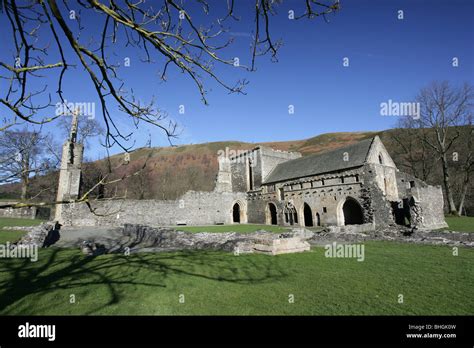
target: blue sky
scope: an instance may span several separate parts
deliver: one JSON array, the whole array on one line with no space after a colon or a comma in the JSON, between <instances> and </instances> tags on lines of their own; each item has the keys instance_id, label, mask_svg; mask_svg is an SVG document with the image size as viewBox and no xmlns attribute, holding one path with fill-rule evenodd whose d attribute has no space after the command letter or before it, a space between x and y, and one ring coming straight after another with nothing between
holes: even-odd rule
<instances>
[{"instance_id":1,"label":"blue sky","mask_svg":"<svg viewBox=\"0 0 474 348\"><path fill-rule=\"evenodd\" d=\"M278 14L272 18L271 29L275 39L280 38L285 42L278 55L278 63L273 63L267 55L257 60L257 71L250 73L231 67L219 67L217 71L223 79L231 84L242 77L249 80L245 95L230 94L211 81L205 80L209 92L207 96L209 105L204 105L196 88L190 80L177 71L171 71L165 84L158 79L159 63L155 66L136 64L132 55L132 65L125 74L127 84L145 101L155 95L159 106L181 125L182 133L176 144L185 144L224 140L235 140L255 142L302 139L329 132L380 130L390 128L396 123L396 117L380 116L380 103L391 99L395 101L412 101L419 89L435 80L447 80L454 84L465 82L474 83L474 1L448 0L443 1L399 0L341 0L342 9L334 15L328 16L329 24L321 18L314 20L288 20L288 9L302 10L300 1L285 1L278 9ZM237 13L243 18L231 30L239 33L233 46L224 54L225 58L238 56L242 64L248 64L250 57L249 48L253 17L251 13L252 1L238 1ZM78 72L73 79L68 78L66 87L70 100L84 101L95 100L94 93L86 77ZM143 126L135 132L136 146L143 146L149 133L152 135L152 146L167 145L166 139L160 130ZM94 142L89 150L91 159L106 153ZM459 57L459 68L452 67L452 57ZM404 20L397 19L397 10L404 10ZM185 115L178 114L179 105L185 105ZM124 119L118 122L125 128L132 130ZM288 105L294 105L295 114L288 114ZM343 57L349 58L349 67L343 67ZM196 14L198 20L206 21L205 17ZM94 23L88 23L89 28L94 28Z\"/></svg>"}]
</instances>

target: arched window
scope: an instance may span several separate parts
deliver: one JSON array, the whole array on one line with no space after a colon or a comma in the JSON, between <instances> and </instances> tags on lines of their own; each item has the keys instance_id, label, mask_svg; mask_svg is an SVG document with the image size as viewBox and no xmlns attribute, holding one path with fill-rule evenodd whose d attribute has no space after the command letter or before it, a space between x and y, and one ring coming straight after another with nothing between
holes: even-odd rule
<instances>
[{"instance_id":1,"label":"arched window","mask_svg":"<svg viewBox=\"0 0 474 348\"><path fill-rule=\"evenodd\" d=\"M289 223L290 225L297 224L298 222L298 216L295 207L290 203L286 205L284 210L286 223Z\"/></svg>"},{"instance_id":2,"label":"arched window","mask_svg":"<svg viewBox=\"0 0 474 348\"><path fill-rule=\"evenodd\" d=\"M316 226L321 226L320 215L319 213L316 213L315 218L316 216Z\"/></svg>"}]
</instances>

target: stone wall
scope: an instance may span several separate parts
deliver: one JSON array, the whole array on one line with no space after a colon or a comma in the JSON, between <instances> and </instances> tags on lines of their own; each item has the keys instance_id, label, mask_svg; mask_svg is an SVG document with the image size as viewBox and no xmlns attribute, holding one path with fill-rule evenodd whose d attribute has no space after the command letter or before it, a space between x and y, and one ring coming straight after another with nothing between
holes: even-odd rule
<instances>
[{"instance_id":1,"label":"stone wall","mask_svg":"<svg viewBox=\"0 0 474 348\"><path fill-rule=\"evenodd\" d=\"M364 217L362 222L383 226L395 224L393 206L402 203L402 198L408 196L417 198L420 212L420 221L417 225L418 227L425 226L438 226L443 227L443 216L438 209L440 200L437 190L417 179L406 177L403 182L399 179L404 176L393 167L376 163L370 163L358 168L315 176L298 179L272 185L266 185L258 192L252 192L248 194L248 218L251 223L269 223L269 202L276 206L278 215L277 219L279 225L287 225L284 213L286 205L290 202L295 208L298 219L297 225L305 226L303 205L307 204L311 209L313 225L330 226L339 226L344 225L343 206L347 199L354 199L362 208ZM390 178L388 182L390 189L386 191L380 181L381 177ZM416 193L409 191L410 181L416 182L415 186L422 189ZM283 190L283 201L279 191ZM398 187L402 188L399 195Z\"/></svg>"},{"instance_id":2,"label":"stone wall","mask_svg":"<svg viewBox=\"0 0 474 348\"><path fill-rule=\"evenodd\" d=\"M219 170L216 179L216 183L215 190L218 192L232 192L232 181L231 164L229 159L224 157L225 158L219 158L218 161Z\"/></svg>"},{"instance_id":3,"label":"stone wall","mask_svg":"<svg viewBox=\"0 0 474 348\"><path fill-rule=\"evenodd\" d=\"M245 192L249 189L248 178L248 165L246 161L241 159L239 162L235 161L231 162L231 183L233 192Z\"/></svg>"},{"instance_id":4,"label":"stone wall","mask_svg":"<svg viewBox=\"0 0 474 348\"><path fill-rule=\"evenodd\" d=\"M0 217L21 218L34 219L36 216L36 207L26 207L17 209L9 208L0 209Z\"/></svg>"},{"instance_id":5,"label":"stone wall","mask_svg":"<svg viewBox=\"0 0 474 348\"><path fill-rule=\"evenodd\" d=\"M422 229L437 229L447 227L444 217L444 201L442 188L439 186L431 186L409 174L401 172L397 173L397 179L400 197L408 207L412 226Z\"/></svg>"},{"instance_id":6,"label":"stone wall","mask_svg":"<svg viewBox=\"0 0 474 348\"><path fill-rule=\"evenodd\" d=\"M269 223L269 203L275 204L277 211L277 223L280 225L287 225L285 214L285 207L289 202L294 206L297 214L298 221L296 225L304 226L308 223L304 218L304 207L306 203L311 210L312 222L313 226L339 225L342 223L341 216L342 206L347 198L352 198L362 205L362 192L361 190L364 185L363 179L363 168L356 168L342 172L331 173L299 179L273 185L267 185L259 192L248 193L248 218L250 223ZM281 199L280 190L283 190L283 200Z\"/></svg>"},{"instance_id":7,"label":"stone wall","mask_svg":"<svg viewBox=\"0 0 474 348\"><path fill-rule=\"evenodd\" d=\"M276 150L266 147L260 147L261 158L261 176L263 181L278 164L290 160L298 158L302 156L299 152L289 152Z\"/></svg>"},{"instance_id":8,"label":"stone wall","mask_svg":"<svg viewBox=\"0 0 474 348\"><path fill-rule=\"evenodd\" d=\"M50 218L51 209L46 207L25 207L17 209L9 208L0 209L0 217L17 218L36 219L34 218L42 219L46 220Z\"/></svg>"},{"instance_id":9,"label":"stone wall","mask_svg":"<svg viewBox=\"0 0 474 348\"><path fill-rule=\"evenodd\" d=\"M231 159L232 185L232 190L235 192L245 192L250 190L250 170L252 175L253 190L258 190L263 183L266 176L280 163L293 159L301 157L301 153L280 151L265 147L257 147L252 150Z\"/></svg>"},{"instance_id":10,"label":"stone wall","mask_svg":"<svg viewBox=\"0 0 474 348\"><path fill-rule=\"evenodd\" d=\"M374 222L378 226L382 226L395 223L394 221L391 204L386 194L379 185L379 179L380 181L379 173L381 166L377 164L370 164L365 166L364 165L363 180L365 184L364 190L365 189L363 201L365 201L367 205L370 205L371 215L371 222Z\"/></svg>"},{"instance_id":11,"label":"stone wall","mask_svg":"<svg viewBox=\"0 0 474 348\"><path fill-rule=\"evenodd\" d=\"M444 218L443 195L441 187L428 186L426 187L416 187L411 190L415 201L415 205L420 205L421 220L416 227L423 229L436 229L448 227Z\"/></svg>"},{"instance_id":12,"label":"stone wall","mask_svg":"<svg viewBox=\"0 0 474 348\"><path fill-rule=\"evenodd\" d=\"M72 200L77 198L80 190L82 161L84 148L82 144L77 144L72 141L68 141L63 144L62 151L62 156L59 176L58 191L56 200L59 202ZM55 210L55 219L62 223L63 205L58 205Z\"/></svg>"},{"instance_id":13,"label":"stone wall","mask_svg":"<svg viewBox=\"0 0 474 348\"><path fill-rule=\"evenodd\" d=\"M67 226L119 226L128 223L142 224L151 226L190 225L200 225L232 223L232 207L237 201L241 206L241 210L246 211L245 193L215 192L200 192L190 191L177 200L164 201L156 200L115 200L90 202L95 214L92 213L85 203L65 204L62 208L62 219L61 223Z\"/></svg>"}]
</instances>

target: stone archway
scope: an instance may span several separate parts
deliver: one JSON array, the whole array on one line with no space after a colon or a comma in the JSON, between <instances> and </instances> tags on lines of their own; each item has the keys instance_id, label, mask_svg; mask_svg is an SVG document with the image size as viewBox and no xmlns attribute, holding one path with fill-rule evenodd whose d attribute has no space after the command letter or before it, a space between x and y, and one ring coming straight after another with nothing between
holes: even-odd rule
<instances>
[{"instance_id":1,"label":"stone archway","mask_svg":"<svg viewBox=\"0 0 474 348\"><path fill-rule=\"evenodd\" d=\"M229 210L230 218L226 221L230 221L230 223L246 223L248 222L247 213L247 205L245 201L239 199L232 202L231 206Z\"/></svg>"},{"instance_id":2,"label":"stone archway","mask_svg":"<svg viewBox=\"0 0 474 348\"><path fill-rule=\"evenodd\" d=\"M361 206L358 201L351 197L346 197L345 201L341 201L339 212L339 220L340 218L339 225L346 225L363 224L364 220L363 211Z\"/></svg>"},{"instance_id":3,"label":"stone archway","mask_svg":"<svg viewBox=\"0 0 474 348\"><path fill-rule=\"evenodd\" d=\"M307 203L304 203L303 210L304 222L304 226L308 227L312 227L314 225L313 222L312 211L310 207Z\"/></svg>"},{"instance_id":4,"label":"stone archway","mask_svg":"<svg viewBox=\"0 0 474 348\"><path fill-rule=\"evenodd\" d=\"M277 210L275 204L270 202L271 203L268 203L266 211L266 224L277 225L278 223L277 214Z\"/></svg>"},{"instance_id":5,"label":"stone archway","mask_svg":"<svg viewBox=\"0 0 474 348\"><path fill-rule=\"evenodd\" d=\"M241 221L241 208L238 202L233 205L232 212L232 222L235 223L240 223Z\"/></svg>"}]
</instances>

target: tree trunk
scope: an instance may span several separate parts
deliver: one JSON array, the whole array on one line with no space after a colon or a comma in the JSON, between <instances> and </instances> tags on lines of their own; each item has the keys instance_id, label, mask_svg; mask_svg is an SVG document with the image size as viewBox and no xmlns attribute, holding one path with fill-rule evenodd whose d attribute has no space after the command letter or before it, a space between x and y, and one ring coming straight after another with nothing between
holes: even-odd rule
<instances>
[{"instance_id":1,"label":"tree trunk","mask_svg":"<svg viewBox=\"0 0 474 348\"><path fill-rule=\"evenodd\" d=\"M464 205L465 199L467 192L467 185L465 185L462 192L461 199L459 205L458 211L458 215L462 216L462 210Z\"/></svg>"},{"instance_id":2,"label":"tree trunk","mask_svg":"<svg viewBox=\"0 0 474 348\"><path fill-rule=\"evenodd\" d=\"M450 185L450 179L446 154L443 154L441 158L442 160L443 177L443 181L445 188L446 196L448 204L449 212L449 213L454 215L458 215L458 214L454 201Z\"/></svg>"},{"instance_id":3,"label":"tree trunk","mask_svg":"<svg viewBox=\"0 0 474 348\"><path fill-rule=\"evenodd\" d=\"M26 177L23 175L22 174L21 183L21 200L26 200L27 196L28 186L28 177Z\"/></svg>"},{"instance_id":4,"label":"tree trunk","mask_svg":"<svg viewBox=\"0 0 474 348\"><path fill-rule=\"evenodd\" d=\"M467 169L466 175L464 180L463 185L460 202L459 205L458 211L458 215L462 215L462 211L467 193L469 184L469 169Z\"/></svg>"},{"instance_id":5,"label":"tree trunk","mask_svg":"<svg viewBox=\"0 0 474 348\"><path fill-rule=\"evenodd\" d=\"M25 155L24 154L24 158L22 160L21 184L21 200L26 200L29 182L29 157Z\"/></svg>"}]
</instances>

